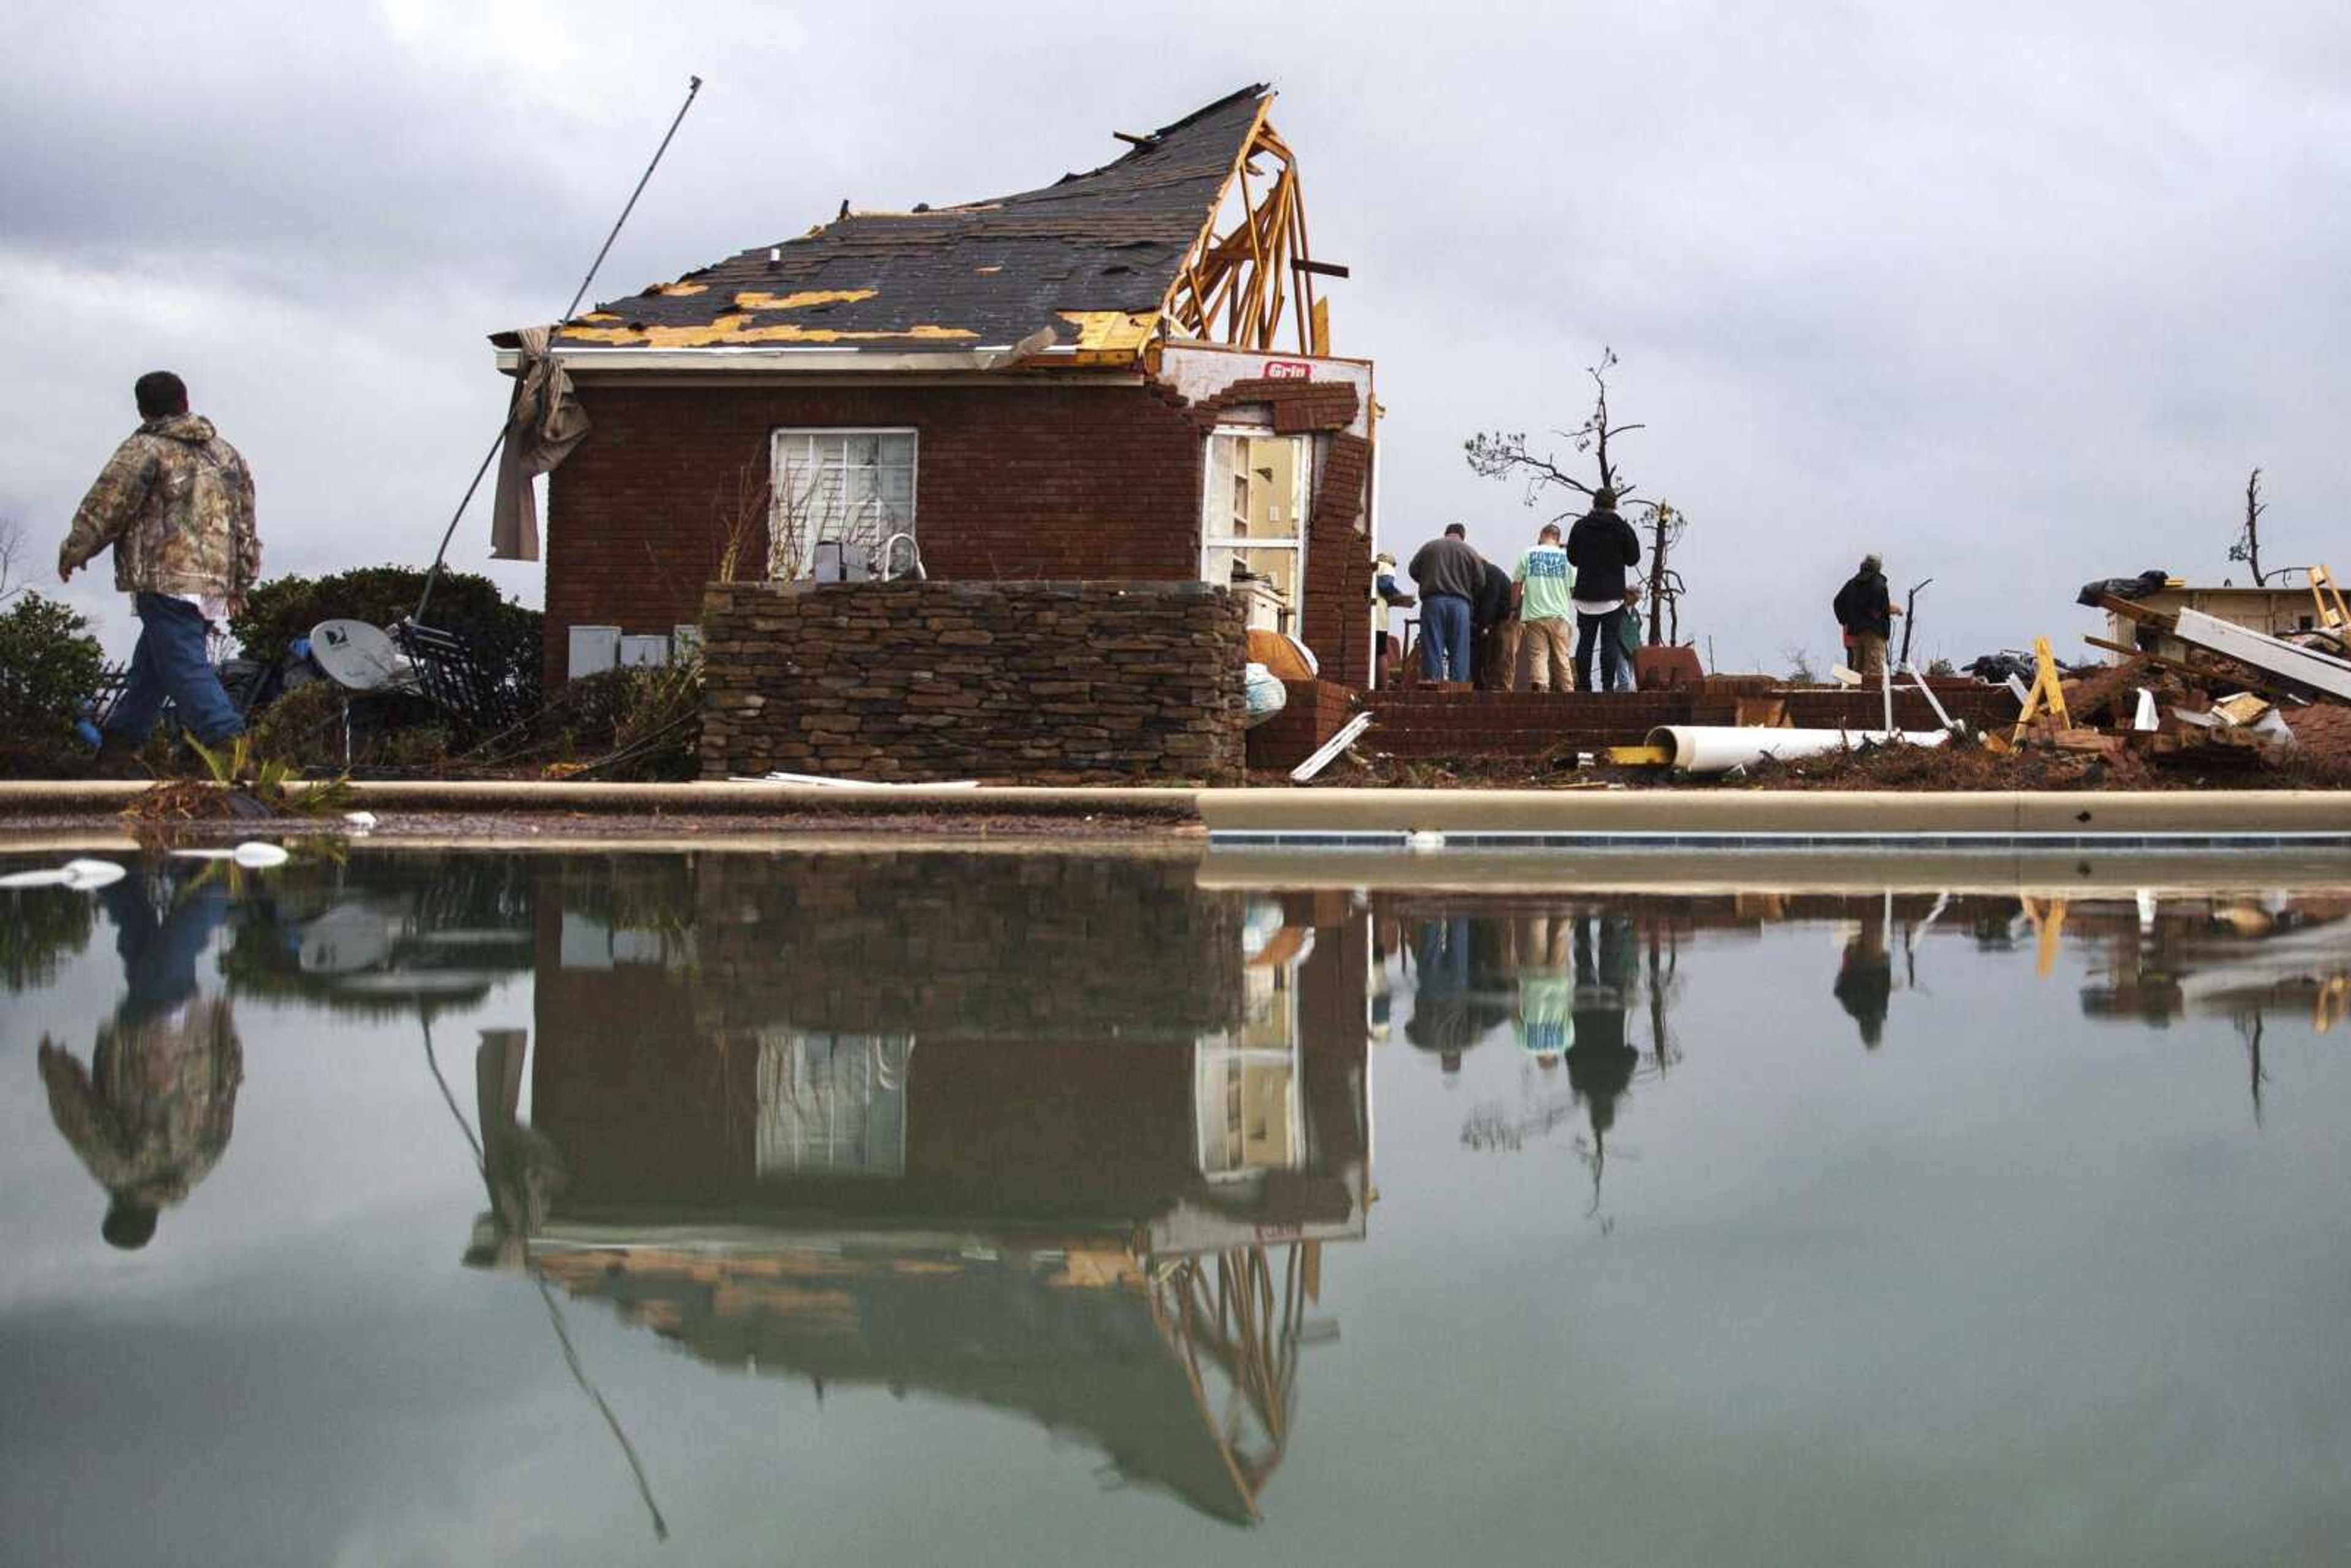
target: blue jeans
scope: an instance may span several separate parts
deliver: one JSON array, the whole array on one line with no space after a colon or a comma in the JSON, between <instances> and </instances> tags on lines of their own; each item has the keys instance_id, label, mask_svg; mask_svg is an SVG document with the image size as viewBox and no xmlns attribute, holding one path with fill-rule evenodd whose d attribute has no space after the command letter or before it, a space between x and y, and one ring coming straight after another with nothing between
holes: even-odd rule
<instances>
[{"instance_id":1,"label":"blue jeans","mask_svg":"<svg viewBox=\"0 0 2351 1568\"><path fill-rule=\"evenodd\" d=\"M1467 682L1470 679L1471 602L1466 597L1434 593L1423 598L1420 639L1421 670L1424 679Z\"/></svg>"},{"instance_id":2,"label":"blue jeans","mask_svg":"<svg viewBox=\"0 0 2351 1568\"><path fill-rule=\"evenodd\" d=\"M1586 692L1603 690L1613 693L1631 686L1625 669L1625 656L1622 640L1625 611L1622 606L1599 617L1577 612L1578 635L1576 656L1578 688ZM1603 685L1593 685L1593 651L1597 644Z\"/></svg>"},{"instance_id":3,"label":"blue jeans","mask_svg":"<svg viewBox=\"0 0 2351 1568\"><path fill-rule=\"evenodd\" d=\"M197 965L230 910L226 887L217 883L183 888L160 917L150 901L144 879L135 873L101 890L98 895L117 929L117 946L128 991L117 1012L120 1022L134 1023L162 1015L197 994Z\"/></svg>"},{"instance_id":4,"label":"blue jeans","mask_svg":"<svg viewBox=\"0 0 2351 1568\"><path fill-rule=\"evenodd\" d=\"M244 721L224 689L206 653L207 622L193 605L167 594L136 593L133 606L143 626L129 670L127 684L106 725L105 737L117 745L134 748L143 745L154 727L166 697L175 705L181 722L205 746L216 746L243 733Z\"/></svg>"}]
</instances>

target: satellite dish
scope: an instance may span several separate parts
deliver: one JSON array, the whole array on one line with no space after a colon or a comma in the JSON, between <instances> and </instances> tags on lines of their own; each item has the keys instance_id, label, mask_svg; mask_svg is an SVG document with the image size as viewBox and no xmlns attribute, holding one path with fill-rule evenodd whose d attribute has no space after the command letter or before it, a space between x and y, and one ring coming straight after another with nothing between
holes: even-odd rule
<instances>
[{"instance_id":1,"label":"satellite dish","mask_svg":"<svg viewBox=\"0 0 2351 1568\"><path fill-rule=\"evenodd\" d=\"M350 690L363 692L378 691L402 683L406 674L406 664L383 630L357 620L335 619L319 622L310 634L312 657L333 681Z\"/></svg>"}]
</instances>

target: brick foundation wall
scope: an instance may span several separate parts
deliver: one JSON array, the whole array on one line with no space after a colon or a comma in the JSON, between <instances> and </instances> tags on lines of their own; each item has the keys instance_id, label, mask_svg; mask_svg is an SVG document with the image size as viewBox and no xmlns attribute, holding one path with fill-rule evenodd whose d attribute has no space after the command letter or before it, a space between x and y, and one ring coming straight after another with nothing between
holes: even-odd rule
<instances>
[{"instance_id":1,"label":"brick foundation wall","mask_svg":"<svg viewBox=\"0 0 2351 1568\"><path fill-rule=\"evenodd\" d=\"M704 601L705 685L702 754L705 778L789 771L891 781L974 779L987 783L1238 782L1244 764L1244 633L1241 606L1228 590L1196 582L901 582L865 584L712 584Z\"/></svg>"}]
</instances>

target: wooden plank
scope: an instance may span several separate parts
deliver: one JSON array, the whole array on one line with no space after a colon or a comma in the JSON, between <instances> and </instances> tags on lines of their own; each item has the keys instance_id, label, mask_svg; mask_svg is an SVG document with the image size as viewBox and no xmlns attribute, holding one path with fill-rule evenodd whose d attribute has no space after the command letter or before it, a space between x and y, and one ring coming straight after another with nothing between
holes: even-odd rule
<instances>
[{"instance_id":1,"label":"wooden plank","mask_svg":"<svg viewBox=\"0 0 2351 1568\"><path fill-rule=\"evenodd\" d=\"M1665 767L1670 764L1672 754L1669 747L1644 745L1610 746L1601 748L1599 756L1607 765L1625 767Z\"/></svg>"},{"instance_id":2,"label":"wooden plank","mask_svg":"<svg viewBox=\"0 0 2351 1568\"><path fill-rule=\"evenodd\" d=\"M2110 594L2103 594L2098 597L2097 606L2123 618L2167 631L2171 630L2172 615L2135 601L2124 600Z\"/></svg>"}]
</instances>

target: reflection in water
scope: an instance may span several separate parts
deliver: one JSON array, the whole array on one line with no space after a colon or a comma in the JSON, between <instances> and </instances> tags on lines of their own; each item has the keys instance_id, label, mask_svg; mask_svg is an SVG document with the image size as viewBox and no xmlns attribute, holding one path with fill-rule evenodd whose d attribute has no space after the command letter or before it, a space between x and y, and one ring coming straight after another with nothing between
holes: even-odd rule
<instances>
[{"instance_id":1,"label":"reflection in water","mask_svg":"<svg viewBox=\"0 0 2351 1568\"><path fill-rule=\"evenodd\" d=\"M1894 988L1893 963L1888 950L1885 905L1881 904L1876 910L1865 910L1844 945L1833 993L1843 1010L1855 1021L1863 1045L1873 1051L1882 1043Z\"/></svg>"},{"instance_id":2,"label":"reflection in water","mask_svg":"<svg viewBox=\"0 0 2351 1568\"><path fill-rule=\"evenodd\" d=\"M995 1406L1087 1438L1119 1481L1165 1489L1214 1517L1250 1522L1290 1438L1301 1348L1331 1332L1313 1323L1324 1242L1361 1238L1368 1207L1367 920L1343 901L1204 894L1188 862L875 855L774 862L742 857L568 863L541 883L529 1125L518 1123L520 1039L486 1041L477 1082L492 1200L466 1256L475 1265L520 1267L677 1342L699 1359L832 1388L862 1383Z\"/></svg>"},{"instance_id":3,"label":"reflection in water","mask_svg":"<svg viewBox=\"0 0 2351 1568\"><path fill-rule=\"evenodd\" d=\"M111 1200L100 1229L108 1243L134 1250L152 1239L161 1209L181 1203L217 1164L231 1136L244 1061L229 998L199 989L196 965L228 911L228 891L209 874L186 886L164 878L126 877L98 894L116 930L126 992L110 1019L99 1025L89 1067L45 1036L37 1055L54 1124Z\"/></svg>"},{"instance_id":4,"label":"reflection in water","mask_svg":"<svg viewBox=\"0 0 2351 1568\"><path fill-rule=\"evenodd\" d=\"M1305 1352L1338 1337L1322 1307L1325 1247L1368 1238L1372 1064L1394 998L1405 1010L1402 1080L1478 1085L1459 1141L1482 1153L1551 1147L1574 1190L1541 1200L1609 1229L1643 1191L1632 1148L1684 1061L1677 1011L1708 978L1707 954L1785 923L1809 925L1782 979L1813 1032L1775 1045L1880 1075L1922 1056L1915 1008L1959 956L2021 981L2070 950L2084 1016L2142 1023L2209 1016L2234 1025L2256 1117L2272 1085L2264 1030L2287 1014L2331 1030L2351 993L2351 897L2057 897L2040 893L1235 893L1205 886L1193 858L868 853L393 857L297 865L247 883L134 875L101 895L122 961L123 994L97 1027L89 1065L44 1039L38 1064L57 1126L112 1198L106 1239L136 1247L222 1157L244 1069L230 996L417 1021L423 1053L484 1184L464 1263L532 1281L564 1360L626 1460L659 1532L657 1444L641 1457L576 1346L565 1311L612 1313L706 1364L834 1390L856 1385L988 1406L1082 1440L1110 1482L1155 1489L1218 1521L1254 1522L1297 1431ZM496 1016L497 981L528 972L532 1018ZM10 949L11 985L38 985L57 955ZM471 1084L447 1024L474 1008ZM199 971L222 932L219 986Z\"/></svg>"}]
</instances>

